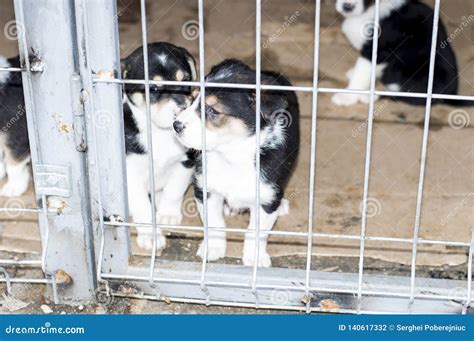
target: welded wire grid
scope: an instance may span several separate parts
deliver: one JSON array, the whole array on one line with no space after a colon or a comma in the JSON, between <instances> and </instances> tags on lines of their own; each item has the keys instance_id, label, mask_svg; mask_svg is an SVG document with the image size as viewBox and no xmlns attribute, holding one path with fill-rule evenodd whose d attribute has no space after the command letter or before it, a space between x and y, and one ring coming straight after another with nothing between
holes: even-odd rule
<instances>
[{"instance_id":1,"label":"welded wire grid","mask_svg":"<svg viewBox=\"0 0 474 341\"><path fill-rule=\"evenodd\" d=\"M241 228L207 226L207 181L204 101L206 88L254 89L256 93L256 171L255 232L254 230L257 256L253 266L251 281L243 277L242 282L206 281L207 258L203 259L200 279L154 277L156 252L153 247L148 276L143 276L124 274L102 273L99 258L98 279L125 280L147 282L153 286L157 283L198 284L206 294L208 287L246 288L252 290L255 296L255 303L237 302L214 300L208 295L205 300L188 298L169 297L176 302L291 310L322 311L319 307L311 306L311 300L307 300L305 306L279 305L259 305L258 289L266 289L300 291L310 296L311 292L349 294L357 297L357 310L338 310L341 312L378 313L362 309L362 296L374 296L404 298L408 299L408 312L410 312L415 299L454 300L464 301L462 313L466 313L472 302L472 269L474 246L474 225L471 242L423 239L419 237L421 208L423 201L423 191L427 152L431 103L433 99L467 100L474 101L474 96L433 94L434 69L436 53L440 0L435 0L428 85L426 93L413 93L375 90L378 40L373 38L370 90L364 90L328 88L320 87L318 80L321 0L315 0L315 14L313 74L313 86L287 86L265 85L260 83L261 59L261 0L256 0L256 84L211 83L205 81L204 16L203 0L198 0L199 46L199 81L160 81L150 80L148 74L147 33L145 0L140 0L145 79L125 79L93 77L93 83L144 84L146 91L148 149L152 149L149 87L153 85L174 85L195 86L200 88L203 143L203 212L204 217L203 226L173 226L156 224L154 199L152 194L152 223L136 223L101 221L101 228L128 227L138 226L152 228L155 235L157 227L173 230L203 231L206 251L209 230L233 233L249 234L249 230ZM312 93L311 155L310 166L308 224L307 232L281 231L260 231L258 214L260 203L259 181L260 177L260 155L259 151L260 131L260 94L262 90L299 91ZM366 235L368 194L369 188L374 110L374 103L377 95L384 96L426 98L424 127L413 238L397 238L378 236L374 237ZM362 94L369 96L368 125L366 145L362 213L360 235L313 233L316 150L316 136L318 101L318 93L339 93ZM441 245L469 249L467 285L467 295L438 295L416 292L416 264L417 248L419 244ZM307 248L304 286L282 285L278 286L259 283L257 262L259 249L258 241L261 235L271 235L301 237L307 237ZM313 240L318 238L356 240L360 241L358 280L357 289L343 289L320 287L310 281L312 248ZM369 290L363 286L365 245L366 241L374 241L413 244L410 283L408 292L393 292ZM379 29L379 16L380 0L375 0L374 35ZM151 193L154 193L153 164L151 151L149 155ZM156 299L156 297L141 295L136 297ZM105 241L101 239L101 253Z\"/></svg>"},{"instance_id":2,"label":"welded wire grid","mask_svg":"<svg viewBox=\"0 0 474 341\"><path fill-rule=\"evenodd\" d=\"M51 285L52 289L54 302L58 302L57 285L55 278L57 274L46 273L47 253L49 237L49 228L47 219L44 219L46 227L44 234L41 239L42 249L40 257L32 257L29 259L14 259L8 258L6 259L0 258L0 283L5 283L7 295L12 295L12 284L36 284ZM20 214L31 213L36 214L39 216L47 217L48 211L47 201L45 195L41 195L40 200L42 208L30 208L24 207L23 201L19 199L13 201L12 207L4 207L0 208L0 214L13 215L13 218ZM7 270L21 268L36 269L41 270L44 278L15 277ZM0 72L24 72L30 67L28 58L25 62L25 69L14 67L0 67ZM34 147L38 140L37 136L37 132L34 128L30 135L30 145ZM19 45L26 52L26 40L20 38ZM37 158L42 157L37 152ZM18 20L22 20L20 13ZM24 91L28 91L28 88L24 89ZM16 207L19 203L21 207Z\"/></svg>"}]
</instances>

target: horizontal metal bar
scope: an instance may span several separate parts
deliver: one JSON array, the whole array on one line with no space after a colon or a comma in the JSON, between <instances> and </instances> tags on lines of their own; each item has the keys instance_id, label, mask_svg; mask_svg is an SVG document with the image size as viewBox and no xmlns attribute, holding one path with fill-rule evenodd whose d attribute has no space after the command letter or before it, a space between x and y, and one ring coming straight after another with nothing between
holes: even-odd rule
<instances>
[{"instance_id":1,"label":"horizontal metal bar","mask_svg":"<svg viewBox=\"0 0 474 341\"><path fill-rule=\"evenodd\" d=\"M53 282L52 280L46 279L41 279L33 278L35 279L29 278L10 278L9 281L11 283L19 283L38 284L52 284ZM5 283L8 281L4 279L6 278L0 278L0 283Z\"/></svg>"},{"instance_id":2,"label":"horizontal metal bar","mask_svg":"<svg viewBox=\"0 0 474 341\"><path fill-rule=\"evenodd\" d=\"M466 248L470 247L470 242L445 241L441 240L419 239L418 243L420 244L441 245ZM360 240L362 238L358 235L334 234L317 233L313 233L312 236L317 238L340 239ZM261 231L261 234L283 236L308 237L308 233L304 232L284 231L269 230L267 231ZM401 243L413 243L413 239L407 238L383 237L373 236L375 237L365 237L365 240L372 241L398 242ZM162 229L175 230L205 231L202 226L190 226L168 225L157 224L156 226ZM152 225L148 223L137 223L115 222L105 222L104 225L108 227L137 227L135 226L152 228ZM226 228L218 227L209 227L209 230L219 231L231 233L244 233L248 232L247 229L227 227Z\"/></svg>"},{"instance_id":3,"label":"horizontal metal bar","mask_svg":"<svg viewBox=\"0 0 474 341\"><path fill-rule=\"evenodd\" d=\"M314 87L308 86L287 86L267 85L261 84L261 90L297 91L306 92L312 92ZM121 79L101 77L93 77L95 83L135 84L145 85L145 81L138 79ZM252 84L222 83L204 82L204 87L215 88L253 89L256 89L256 85ZM375 94L381 96L419 98L427 98L427 93L398 92L392 91L375 91ZM315 90L320 93L344 93L369 95L371 91L367 90L344 89L321 87L319 87ZM158 81L150 80L149 85L167 85L190 86L199 86L200 82L180 81ZM432 98L437 99L463 100L474 101L474 96L439 94L433 94Z\"/></svg>"},{"instance_id":4,"label":"horizontal metal bar","mask_svg":"<svg viewBox=\"0 0 474 341\"><path fill-rule=\"evenodd\" d=\"M24 69L15 67L0 67L0 72L20 72L25 71Z\"/></svg>"},{"instance_id":5,"label":"horizontal metal bar","mask_svg":"<svg viewBox=\"0 0 474 341\"><path fill-rule=\"evenodd\" d=\"M38 213L42 212L42 210L38 208L0 208L0 213Z\"/></svg>"},{"instance_id":6,"label":"horizontal metal bar","mask_svg":"<svg viewBox=\"0 0 474 341\"><path fill-rule=\"evenodd\" d=\"M27 265L34 266L41 266L42 264L41 260L40 259L36 260L18 260L4 259L0 259L0 265L4 265L8 266L12 265L19 266L29 266Z\"/></svg>"},{"instance_id":7,"label":"horizontal metal bar","mask_svg":"<svg viewBox=\"0 0 474 341\"><path fill-rule=\"evenodd\" d=\"M103 274L103 278L108 280L113 289L115 281L126 281L125 285L130 285L134 288L138 288L144 293L137 296L150 295L155 298L162 297L175 297L181 299L204 300L196 303L208 303L219 300L226 305L244 306L248 304L256 308L255 295L252 290L252 268L238 265L208 264L206 291L200 288L200 263L161 261L156 267L155 282L160 284L154 288L149 287L148 268L130 267L125 275ZM269 308L286 309L293 305L300 306L302 310L306 308L303 296L307 288L304 284L305 270L269 268L260 268L257 286L259 302L257 306L261 308L270 303ZM362 310L370 310L380 312L379 308L390 306L392 312L407 312L410 295L409 277L366 275L364 279L365 287L363 291ZM416 290L415 313L455 313L460 311L468 295L452 289L457 288L464 288L465 281L420 278ZM336 303L341 310L354 311L357 304L355 296L358 292L357 283L357 274L338 273L311 271L311 282L319 285L310 287L312 301L311 307L316 309L320 308L317 300L329 298ZM280 302L279 294L286 295L285 302ZM241 280L247 278L247 283ZM448 300L450 304L443 302Z\"/></svg>"}]
</instances>

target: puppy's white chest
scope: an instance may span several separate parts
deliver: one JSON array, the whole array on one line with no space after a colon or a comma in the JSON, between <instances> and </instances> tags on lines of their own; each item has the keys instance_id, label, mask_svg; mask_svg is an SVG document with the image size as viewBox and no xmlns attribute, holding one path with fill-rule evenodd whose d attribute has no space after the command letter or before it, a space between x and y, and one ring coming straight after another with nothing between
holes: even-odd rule
<instances>
[{"instance_id":1,"label":"puppy's white chest","mask_svg":"<svg viewBox=\"0 0 474 341\"><path fill-rule=\"evenodd\" d=\"M355 49L360 50L366 41L371 35L371 31L370 31L374 24L370 20L370 16L366 15L360 15L362 16L353 17L345 19L342 25L342 30L345 35Z\"/></svg>"}]
</instances>

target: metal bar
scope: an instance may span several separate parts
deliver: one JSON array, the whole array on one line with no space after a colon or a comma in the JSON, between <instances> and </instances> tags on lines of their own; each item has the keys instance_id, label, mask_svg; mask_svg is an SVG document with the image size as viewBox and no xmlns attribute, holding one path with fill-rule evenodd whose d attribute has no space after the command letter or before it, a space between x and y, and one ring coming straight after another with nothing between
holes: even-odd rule
<instances>
[{"instance_id":1,"label":"metal bar","mask_svg":"<svg viewBox=\"0 0 474 341\"><path fill-rule=\"evenodd\" d=\"M256 124L255 128L256 132L256 146L255 167L256 171L255 204L255 210L254 214L255 218L254 222L255 224L254 228L255 244L255 257L253 267L252 282L252 286L256 299L256 306L258 306L258 295L256 287L257 281L260 246L260 185L261 177L260 142L260 130L261 124L260 120L261 102L261 0L256 0L256 80L256 90L255 95L256 107L255 105Z\"/></svg>"},{"instance_id":2,"label":"metal bar","mask_svg":"<svg viewBox=\"0 0 474 341\"><path fill-rule=\"evenodd\" d=\"M308 86L291 86L269 85L261 84L261 90L297 91L306 92L312 92L314 87ZM401 92L376 90L375 95L394 97L423 98L427 97L427 93ZM256 89L256 86L252 84L224 83L205 82L203 86L211 88L215 87L220 88L251 89ZM361 94L370 95L370 90L343 89L335 88L319 87L316 89L318 93L338 93ZM132 79L123 80L114 78L103 78L95 77L93 82L97 83L135 84L144 84L144 80ZM175 85L200 86L200 82L182 81L158 81L150 80L150 85ZM433 94L432 99L442 99L474 101L474 96L441 94Z\"/></svg>"},{"instance_id":3,"label":"metal bar","mask_svg":"<svg viewBox=\"0 0 474 341\"><path fill-rule=\"evenodd\" d=\"M140 0L141 26L142 34L143 54L144 68L145 90L146 113L147 119L147 141L148 147L149 169L149 176L151 197L153 236L153 243L150 264L150 285L153 285L153 279L156 255L156 237L157 235L156 214L155 185L154 172L152 130L152 126L150 104L150 83L149 76L148 43L146 17L146 9L145 0Z\"/></svg>"},{"instance_id":4,"label":"metal bar","mask_svg":"<svg viewBox=\"0 0 474 341\"><path fill-rule=\"evenodd\" d=\"M372 137L374 113L375 96L376 74L378 43L379 19L380 0L376 0L375 5L375 11L373 37L371 65L370 96L369 102L367 135L364 180L361 229L360 234L361 235L359 261L358 286L358 293L357 297L358 303L358 311L360 311L362 303L362 290L363 280L364 258L366 236L367 216L367 206L369 185L371 158Z\"/></svg>"},{"instance_id":5,"label":"metal bar","mask_svg":"<svg viewBox=\"0 0 474 341\"><path fill-rule=\"evenodd\" d=\"M63 288L62 302L75 303L88 301L92 298L95 287L94 266L93 255L89 252L92 248L92 228L90 211L83 209L88 204L85 159L84 155L76 150L74 135L75 130L73 113L76 109L74 104L80 95L72 85L73 78L77 76L77 53L76 38L73 28L75 23L73 3L68 1L55 2L28 0L15 0L15 9L16 19L23 25L26 34L22 35L19 43L21 62L26 71L22 73L33 169L34 175L39 164L55 165L69 169L71 181L70 197L47 195L48 203L59 203L68 209L47 216L46 194L40 198L43 211L39 216L39 223L42 234L44 269L47 275L51 275L60 270L66 271L73 280L72 285ZM30 61L33 57L40 60L48 72L31 69ZM41 12L41 16L34 15Z\"/></svg>"},{"instance_id":6,"label":"metal bar","mask_svg":"<svg viewBox=\"0 0 474 341\"><path fill-rule=\"evenodd\" d=\"M438 28L441 0L436 0L434 8L433 25L429 71L429 75L427 89L427 98L425 112L425 118L423 134L422 151L421 155L419 179L416 207L413 243L412 258L410 282L411 292L409 303L409 310L413 306L414 300L416 263L417 251L420 227L421 213L423 197L424 181L426 164L428 140L429 136L429 128L431 109L434 75L437 46Z\"/></svg>"},{"instance_id":7,"label":"metal bar","mask_svg":"<svg viewBox=\"0 0 474 341\"><path fill-rule=\"evenodd\" d=\"M206 286L205 279L207 266L208 252L208 239L209 234L208 229L208 204L207 181L207 159L206 136L206 126L205 103L205 70L204 27L204 7L203 0L199 0L198 3L199 38L199 80L198 84L200 88L200 109L201 123L202 145L202 161L203 183L203 232L204 254L202 261L200 285L202 290L206 292Z\"/></svg>"},{"instance_id":8,"label":"metal bar","mask_svg":"<svg viewBox=\"0 0 474 341\"><path fill-rule=\"evenodd\" d=\"M94 237L101 242L96 243L97 265L97 279L101 280L100 275L103 264L107 264L107 271L124 271L128 265L129 247L129 232L127 228L119 227L113 231L104 228L104 217L119 217L123 220L128 220L128 208L125 169L124 135L122 105L122 90L120 84L95 84L93 80L93 71L102 74L120 74L120 61L118 39L118 27L117 20L102 20L106 18L117 18L116 2L103 0L96 1L92 4L85 0L75 1L77 35L82 82L84 91L83 96L84 116L76 116L79 122L84 119L88 137L80 136L80 141L89 146L89 181L93 190L90 197L92 215L99 226ZM116 169L121 176L100 176L103 169L107 170ZM114 140L118 143L108 143Z\"/></svg>"},{"instance_id":9,"label":"metal bar","mask_svg":"<svg viewBox=\"0 0 474 341\"><path fill-rule=\"evenodd\" d=\"M311 132L311 147L309 187L308 210L307 248L306 259L305 293L308 297L306 305L306 311L308 314L311 310L311 301L309 289L310 285L310 277L313 241L313 232L314 196L315 169L317 146L317 120L318 98L317 88L319 81L319 46L320 24L321 0L316 0L315 5L315 24L314 35L313 58L313 81L312 104L312 108L311 115L312 119Z\"/></svg>"},{"instance_id":10,"label":"metal bar","mask_svg":"<svg viewBox=\"0 0 474 341\"><path fill-rule=\"evenodd\" d=\"M240 281L253 272L252 268L236 265L208 264L207 294L200 289L200 271L197 266L200 263L180 262L167 262L163 261L155 277L155 282L160 284L160 291L161 297L176 297L186 299L200 299L200 303L210 304L208 295L212 296L214 301L220 301L228 305L234 304L238 306L249 304L254 307L254 293L251 283ZM294 279L304 277L305 270L262 268L259 272L260 283L256 287L259 291L259 309L270 303L274 309L276 303L282 309L293 305L298 307L302 310L306 309L306 305L301 300L306 290L305 284L294 284ZM348 309L355 313L358 303L356 295L358 291L358 275L338 273L311 271L311 282L319 285L310 287L310 291L314 298L311 309L324 308L323 299L331 299L339 309ZM364 280L368 289L363 290L364 297L361 312L368 310L377 311L389 305L392 312L406 313L406 299L410 296L409 287L405 277L395 276L385 276L365 275ZM426 279L421 278L420 283L420 293L415 296L421 300L415 303L416 312L421 313L459 313L462 308L462 303L455 302L463 296L452 296L452 288L466 282L454 280ZM156 298L156 291L146 285L148 278L146 268L137 268L131 267L125 275L105 274L104 278L121 283L124 279L133 287L140 290L139 297L150 294ZM282 293L285 298L283 302L275 302L272 293L276 291ZM450 304L445 303L450 300Z\"/></svg>"},{"instance_id":11,"label":"metal bar","mask_svg":"<svg viewBox=\"0 0 474 341\"><path fill-rule=\"evenodd\" d=\"M472 272L473 265L474 243L474 225L472 226L471 239L471 244L469 248L468 264L467 281L467 297L465 305L463 307L462 314L466 314L468 308L471 307L472 301L472 278L473 270Z\"/></svg>"}]
</instances>

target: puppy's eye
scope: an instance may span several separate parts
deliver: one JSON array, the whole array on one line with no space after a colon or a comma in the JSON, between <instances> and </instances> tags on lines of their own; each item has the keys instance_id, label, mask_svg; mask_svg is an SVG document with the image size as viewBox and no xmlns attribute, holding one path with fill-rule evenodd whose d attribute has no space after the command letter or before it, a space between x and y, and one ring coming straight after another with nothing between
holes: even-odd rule
<instances>
[{"instance_id":1,"label":"puppy's eye","mask_svg":"<svg viewBox=\"0 0 474 341\"><path fill-rule=\"evenodd\" d=\"M150 90L154 92L159 92L161 88L161 86L159 85L155 85L151 86Z\"/></svg>"},{"instance_id":2,"label":"puppy's eye","mask_svg":"<svg viewBox=\"0 0 474 341\"><path fill-rule=\"evenodd\" d=\"M217 111L213 108L209 106L207 108L206 106L206 111L207 115L211 118L214 118L219 115L219 112Z\"/></svg>"}]
</instances>

